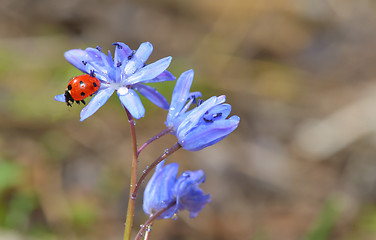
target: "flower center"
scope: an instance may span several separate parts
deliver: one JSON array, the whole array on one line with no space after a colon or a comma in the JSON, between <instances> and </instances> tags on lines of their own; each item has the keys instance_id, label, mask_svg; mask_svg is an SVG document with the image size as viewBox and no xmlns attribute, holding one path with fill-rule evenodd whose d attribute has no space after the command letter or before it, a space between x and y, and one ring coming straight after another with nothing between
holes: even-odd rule
<instances>
[{"instance_id":1,"label":"flower center","mask_svg":"<svg viewBox=\"0 0 376 240\"><path fill-rule=\"evenodd\" d=\"M204 121L208 123L212 123L213 122L217 119L222 117L222 113L218 112L220 113L217 113L209 114L208 110L204 115L203 118Z\"/></svg>"}]
</instances>

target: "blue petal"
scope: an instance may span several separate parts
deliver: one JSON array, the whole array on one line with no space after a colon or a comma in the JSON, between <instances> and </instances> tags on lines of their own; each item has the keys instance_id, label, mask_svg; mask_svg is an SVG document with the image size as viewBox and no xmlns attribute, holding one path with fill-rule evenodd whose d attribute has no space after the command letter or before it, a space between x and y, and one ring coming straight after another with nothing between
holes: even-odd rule
<instances>
[{"instance_id":1,"label":"blue petal","mask_svg":"<svg viewBox=\"0 0 376 240\"><path fill-rule=\"evenodd\" d=\"M182 109L180 111L176 117L174 118L178 118L182 115L184 115L190 107L192 103L196 102L196 99L199 97L201 97L201 93L199 92L191 92L190 94L189 92L187 99L189 99Z\"/></svg>"},{"instance_id":2,"label":"blue petal","mask_svg":"<svg viewBox=\"0 0 376 240\"><path fill-rule=\"evenodd\" d=\"M174 188L178 171L178 164L176 163L169 164L163 167L165 161L163 161L157 165L155 172L149 181L146 187L144 192L143 205L143 209L145 213L149 216L162 209L168 206L171 202L175 201ZM167 218L171 217L174 213L170 209L164 213L158 218Z\"/></svg>"},{"instance_id":3,"label":"blue petal","mask_svg":"<svg viewBox=\"0 0 376 240\"><path fill-rule=\"evenodd\" d=\"M85 51L88 55L88 59L84 59L91 62L94 62L99 65L104 66L107 68L111 67L113 64L112 59L110 58L105 54L96 48L86 48Z\"/></svg>"},{"instance_id":4,"label":"blue petal","mask_svg":"<svg viewBox=\"0 0 376 240\"><path fill-rule=\"evenodd\" d=\"M202 96L201 92L192 92L188 94L188 98L192 98L196 99Z\"/></svg>"},{"instance_id":5,"label":"blue petal","mask_svg":"<svg viewBox=\"0 0 376 240\"><path fill-rule=\"evenodd\" d=\"M167 57L162 59L161 59L151 64L147 65L139 70L129 77L127 78L125 84L129 85L150 80L155 78L168 68L171 62L172 58L173 57Z\"/></svg>"},{"instance_id":6,"label":"blue petal","mask_svg":"<svg viewBox=\"0 0 376 240\"><path fill-rule=\"evenodd\" d=\"M188 98L189 93L192 83L194 75L194 71L191 69L181 74L177 81L173 91L171 102L171 103L167 117L167 122L171 122L174 118L178 116L180 112L183 108Z\"/></svg>"},{"instance_id":7,"label":"blue petal","mask_svg":"<svg viewBox=\"0 0 376 240\"><path fill-rule=\"evenodd\" d=\"M73 50L66 51L64 54L65 57L67 61L73 65L73 66L86 73L90 73L88 72L87 71L87 66L82 62L84 61L88 61L89 57L89 56L84 50L80 49L71 49Z\"/></svg>"},{"instance_id":8,"label":"blue petal","mask_svg":"<svg viewBox=\"0 0 376 240\"><path fill-rule=\"evenodd\" d=\"M56 95L54 98L55 100L61 102L65 102L65 95L63 94L59 94L61 95Z\"/></svg>"},{"instance_id":9,"label":"blue petal","mask_svg":"<svg viewBox=\"0 0 376 240\"><path fill-rule=\"evenodd\" d=\"M201 189L195 189L193 188L188 195L182 199L184 200L180 201L179 211L181 208L181 210L185 209L189 211L190 213L190 217L193 218L197 216L198 214L207 203L211 202L211 199L209 194L205 195Z\"/></svg>"},{"instance_id":10,"label":"blue petal","mask_svg":"<svg viewBox=\"0 0 376 240\"><path fill-rule=\"evenodd\" d=\"M85 49L86 53L89 55L90 59L90 61L97 63L97 64L105 66L107 68L109 68L113 66L113 62L111 54L108 55L108 56L104 53L96 48L90 48L90 47Z\"/></svg>"},{"instance_id":11,"label":"blue petal","mask_svg":"<svg viewBox=\"0 0 376 240\"><path fill-rule=\"evenodd\" d=\"M152 102L159 107L164 109L168 109L169 108L169 104L168 102L163 95L162 95L156 90L152 87L146 85L140 84L135 84L133 87L141 94L151 101Z\"/></svg>"},{"instance_id":12,"label":"blue petal","mask_svg":"<svg viewBox=\"0 0 376 240\"><path fill-rule=\"evenodd\" d=\"M182 210L187 209L190 213L190 218L196 217L199 212L210 200L210 194L204 195L203 191L197 186L205 181L205 173L201 170L197 171L187 171L182 174L178 179L175 186L175 190L177 197L177 206L178 210Z\"/></svg>"},{"instance_id":13,"label":"blue petal","mask_svg":"<svg viewBox=\"0 0 376 240\"><path fill-rule=\"evenodd\" d=\"M118 89L117 93L121 102L125 108L129 111L134 118L139 119L145 115L145 109L139 97L135 91L131 89L129 89L125 87L122 87Z\"/></svg>"},{"instance_id":14,"label":"blue petal","mask_svg":"<svg viewBox=\"0 0 376 240\"><path fill-rule=\"evenodd\" d=\"M187 171L181 174L181 175L177 180L175 188L176 194L179 197L185 197L188 193L189 195L190 188L193 188L198 187L199 184L204 182L206 177L203 171L204 170L198 170L196 171Z\"/></svg>"},{"instance_id":15,"label":"blue petal","mask_svg":"<svg viewBox=\"0 0 376 240\"><path fill-rule=\"evenodd\" d=\"M85 52L87 53L87 57L82 59L83 62L85 62L86 71L84 72L91 73L93 70L97 78L105 82L112 82L111 76L110 78L109 76L112 71L113 73L113 61L110 54L108 56L96 48L86 48Z\"/></svg>"},{"instance_id":16,"label":"blue petal","mask_svg":"<svg viewBox=\"0 0 376 240\"><path fill-rule=\"evenodd\" d=\"M218 120L213 122L209 124L202 124L186 134L186 135L179 139L179 144L185 149L191 151L197 151L212 145L220 141L237 128L240 120L239 116L234 115L228 119Z\"/></svg>"},{"instance_id":17,"label":"blue petal","mask_svg":"<svg viewBox=\"0 0 376 240\"><path fill-rule=\"evenodd\" d=\"M149 57L151 54L153 50L153 47L151 43L147 42L144 43L143 42L135 53L131 60L129 60L124 69L124 74L128 76L129 76L135 72L135 71L141 67L143 67L146 61Z\"/></svg>"},{"instance_id":18,"label":"blue petal","mask_svg":"<svg viewBox=\"0 0 376 240\"><path fill-rule=\"evenodd\" d=\"M114 91L114 89L110 88L103 88L102 90L98 91L96 95L92 98L87 106L83 108L80 114L81 119L79 120L82 121L83 121L89 117L96 112L99 108L103 106L113 93Z\"/></svg>"},{"instance_id":19,"label":"blue petal","mask_svg":"<svg viewBox=\"0 0 376 240\"><path fill-rule=\"evenodd\" d=\"M201 120L203 124L211 124L210 122L215 120L215 121L223 119L225 119L230 115L231 111L231 105L229 104L221 104L213 107L206 112L205 113L202 118Z\"/></svg>"},{"instance_id":20,"label":"blue petal","mask_svg":"<svg viewBox=\"0 0 376 240\"><path fill-rule=\"evenodd\" d=\"M112 44L116 46L115 50L114 59L114 67L116 67L119 63L121 64L125 64L129 59L127 58L133 54L133 51L125 44L121 42L117 42Z\"/></svg>"},{"instance_id":21,"label":"blue petal","mask_svg":"<svg viewBox=\"0 0 376 240\"><path fill-rule=\"evenodd\" d=\"M216 105L217 101L217 97L214 96L209 99L205 101L199 106L190 111L189 114L179 126L177 130L177 136L179 140L181 139L198 124L201 119L202 121L202 117L205 113L207 111L211 108Z\"/></svg>"},{"instance_id":22,"label":"blue petal","mask_svg":"<svg viewBox=\"0 0 376 240\"><path fill-rule=\"evenodd\" d=\"M173 74L166 70L164 71L156 77L150 80L144 81L142 82L145 83L152 83L157 82L170 81L174 81L176 78Z\"/></svg>"},{"instance_id":23,"label":"blue petal","mask_svg":"<svg viewBox=\"0 0 376 240\"><path fill-rule=\"evenodd\" d=\"M74 66L83 72L89 74L93 71L98 79L108 82L109 80L107 74L110 68L108 63L111 62L105 54L98 50L93 48L87 48L86 50L74 49L67 51L64 55L68 62L69 62Z\"/></svg>"}]
</instances>

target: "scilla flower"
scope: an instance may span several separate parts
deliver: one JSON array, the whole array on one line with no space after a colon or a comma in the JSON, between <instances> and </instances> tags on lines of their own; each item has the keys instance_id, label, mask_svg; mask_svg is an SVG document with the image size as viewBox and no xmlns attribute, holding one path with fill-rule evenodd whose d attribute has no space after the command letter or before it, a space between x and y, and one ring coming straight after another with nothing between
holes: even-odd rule
<instances>
[{"instance_id":1,"label":"scilla flower","mask_svg":"<svg viewBox=\"0 0 376 240\"><path fill-rule=\"evenodd\" d=\"M160 210L169 207L168 209L161 214L158 218L171 218L179 211L186 209L190 212L190 217L196 217L199 212L210 200L210 194L205 195L198 185L205 181L205 175L202 170L194 171L187 171L181 174L180 178L177 178L178 169L179 165L176 163L172 163L165 166L163 161L157 165L157 166L154 174L148 183L145 189L144 194L143 211L149 216L151 216Z\"/></svg>"},{"instance_id":2,"label":"scilla flower","mask_svg":"<svg viewBox=\"0 0 376 240\"><path fill-rule=\"evenodd\" d=\"M197 151L214 144L220 141L237 128L240 118L235 115L227 119L231 111L231 105L224 103L226 97L223 95L218 97L214 96L210 98L191 110L188 110L190 106L201 94L198 92L189 93L194 74L193 70L188 70L182 74L178 79L175 86L166 122L165 123L168 128L172 129L172 133L176 135L179 143L184 149L192 151Z\"/></svg>"},{"instance_id":3,"label":"scilla flower","mask_svg":"<svg viewBox=\"0 0 376 240\"><path fill-rule=\"evenodd\" d=\"M171 57L166 57L148 65L144 64L152 52L153 48L151 43L147 42L141 44L137 51L133 51L125 44L121 42L117 42L113 58L110 51L107 55L101 51L101 48L73 49L66 52L65 57L71 64L83 72L94 76L99 79L101 83L98 91L93 97L89 103L81 112L81 122L93 114L109 99L116 90L119 98L123 106L127 108L134 118L138 119L144 116L145 110L138 95L135 91L136 90L148 99L161 108L168 109L168 103L164 97L153 88L141 83L147 83L174 80L174 76L166 70L171 61ZM65 102L64 94L55 97L55 100Z\"/></svg>"}]
</instances>

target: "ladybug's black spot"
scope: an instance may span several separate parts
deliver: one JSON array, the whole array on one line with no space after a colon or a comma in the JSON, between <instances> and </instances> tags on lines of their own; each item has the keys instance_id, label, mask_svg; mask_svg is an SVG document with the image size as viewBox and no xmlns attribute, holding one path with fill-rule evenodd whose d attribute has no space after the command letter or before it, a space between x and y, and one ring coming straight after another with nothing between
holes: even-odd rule
<instances>
[{"instance_id":1,"label":"ladybug's black spot","mask_svg":"<svg viewBox=\"0 0 376 240\"><path fill-rule=\"evenodd\" d=\"M80 85L83 85L85 83L82 81L80 81Z\"/></svg>"},{"instance_id":2,"label":"ladybug's black spot","mask_svg":"<svg viewBox=\"0 0 376 240\"><path fill-rule=\"evenodd\" d=\"M72 85L70 83L67 88L68 88L69 91L72 90Z\"/></svg>"},{"instance_id":3,"label":"ladybug's black spot","mask_svg":"<svg viewBox=\"0 0 376 240\"><path fill-rule=\"evenodd\" d=\"M83 92L79 93L82 95L80 96L85 96L85 93Z\"/></svg>"},{"instance_id":4,"label":"ladybug's black spot","mask_svg":"<svg viewBox=\"0 0 376 240\"><path fill-rule=\"evenodd\" d=\"M93 86L96 87L97 87L97 85L94 81L93 83Z\"/></svg>"}]
</instances>

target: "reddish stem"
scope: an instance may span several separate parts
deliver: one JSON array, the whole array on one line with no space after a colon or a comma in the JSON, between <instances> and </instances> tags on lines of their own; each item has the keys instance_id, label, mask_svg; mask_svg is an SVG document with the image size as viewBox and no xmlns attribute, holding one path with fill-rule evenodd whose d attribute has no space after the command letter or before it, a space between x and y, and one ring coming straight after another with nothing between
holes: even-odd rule
<instances>
[{"instance_id":1,"label":"reddish stem","mask_svg":"<svg viewBox=\"0 0 376 240\"><path fill-rule=\"evenodd\" d=\"M171 148L167 150L160 156L148 167L146 169L143 173L142 175L139 179L136 185L132 194L132 199L136 199L139 188L142 183L146 177L150 172L150 171L156 167L156 165L162 161L175 152L181 148L181 146L178 142L171 147Z\"/></svg>"},{"instance_id":2,"label":"reddish stem","mask_svg":"<svg viewBox=\"0 0 376 240\"><path fill-rule=\"evenodd\" d=\"M163 136L171 132L172 130L171 128L167 128L151 138L140 147L137 152L137 155L139 155L149 144Z\"/></svg>"},{"instance_id":3,"label":"reddish stem","mask_svg":"<svg viewBox=\"0 0 376 240\"><path fill-rule=\"evenodd\" d=\"M139 240L146 228L151 225L154 220L156 219L163 213L170 208L176 204L176 201L174 201L171 203L166 207L158 211L154 214L144 223L136 236L134 240Z\"/></svg>"}]
</instances>

